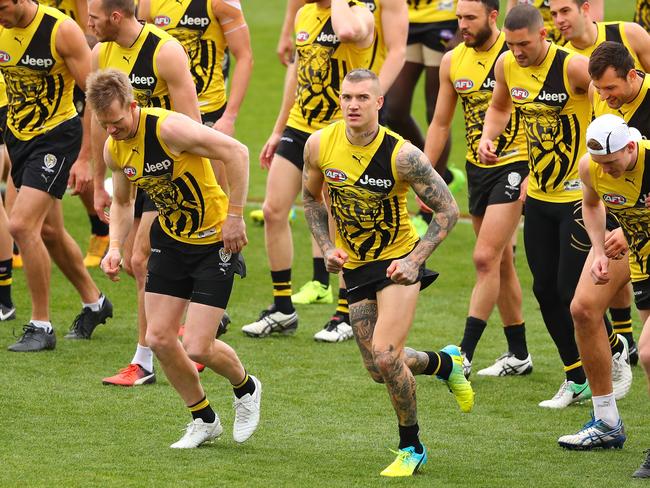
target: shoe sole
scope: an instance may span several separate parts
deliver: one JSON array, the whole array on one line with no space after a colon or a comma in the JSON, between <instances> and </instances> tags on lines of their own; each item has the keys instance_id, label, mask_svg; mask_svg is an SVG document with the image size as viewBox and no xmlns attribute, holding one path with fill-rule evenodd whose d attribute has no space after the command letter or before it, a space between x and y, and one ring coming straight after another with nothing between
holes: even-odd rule
<instances>
[{"instance_id":1,"label":"shoe sole","mask_svg":"<svg viewBox=\"0 0 650 488\"><path fill-rule=\"evenodd\" d=\"M271 330L267 332L259 334L242 330L243 333L249 337L256 338L264 338L269 336L272 334L277 334L285 336L295 335L298 326L297 322L295 325L291 325L287 327L280 330Z\"/></svg>"},{"instance_id":2,"label":"shoe sole","mask_svg":"<svg viewBox=\"0 0 650 488\"><path fill-rule=\"evenodd\" d=\"M596 449L622 449L624 443L626 439L621 440L611 441L606 443L602 445L590 445L592 446L575 445L567 443L559 442L558 443L561 447L568 450L583 451L590 451Z\"/></svg>"},{"instance_id":3,"label":"shoe sole","mask_svg":"<svg viewBox=\"0 0 650 488\"><path fill-rule=\"evenodd\" d=\"M70 334L66 334L63 339L76 340L90 340L93 333L96 328L100 325L105 324L107 319L113 317L113 307L111 302L108 310L106 315L97 323L91 332L87 337L79 336L75 334L74 335Z\"/></svg>"},{"instance_id":4,"label":"shoe sole","mask_svg":"<svg viewBox=\"0 0 650 488\"><path fill-rule=\"evenodd\" d=\"M343 342L349 340L353 338L353 335L349 336L347 336L340 338L335 339L337 340L330 340L323 338L319 338L315 336L314 335L314 339L316 342L327 343L336 343Z\"/></svg>"},{"instance_id":5,"label":"shoe sole","mask_svg":"<svg viewBox=\"0 0 650 488\"><path fill-rule=\"evenodd\" d=\"M476 373L478 376L487 377L496 377L517 376L523 376L531 374L533 371L533 367L531 366L521 372L513 373L508 373L495 375L489 374L482 374L482 370Z\"/></svg>"},{"instance_id":6,"label":"shoe sole","mask_svg":"<svg viewBox=\"0 0 650 488\"><path fill-rule=\"evenodd\" d=\"M126 387L141 386L150 384L154 384L156 381L155 375L151 375L151 376L143 378L138 380L132 384L127 384L113 383L108 381L102 380L102 384L104 385L117 386Z\"/></svg>"},{"instance_id":7,"label":"shoe sole","mask_svg":"<svg viewBox=\"0 0 650 488\"><path fill-rule=\"evenodd\" d=\"M13 352L38 352L50 350L54 350L56 345L52 345L54 346L48 347L50 346L39 349L34 349L20 350L8 348L8 351Z\"/></svg>"}]
</instances>

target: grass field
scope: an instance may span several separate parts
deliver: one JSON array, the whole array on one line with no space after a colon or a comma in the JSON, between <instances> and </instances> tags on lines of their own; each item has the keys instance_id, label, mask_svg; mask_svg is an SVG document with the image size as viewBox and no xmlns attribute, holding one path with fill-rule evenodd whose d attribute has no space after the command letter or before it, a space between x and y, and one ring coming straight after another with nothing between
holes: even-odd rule
<instances>
[{"instance_id":1,"label":"grass field","mask_svg":"<svg viewBox=\"0 0 650 488\"><path fill-rule=\"evenodd\" d=\"M135 285L129 277L112 284L96 269L92 275L115 305L115 318L95 331L92 341L70 342L61 338L81 307L74 291L55 268L52 277L52 320L60 339L56 351L36 354L11 354L4 349L29 319L29 303L22 271L15 272L14 296L18 309L18 320L0 326L0 486L113 487L165 486L312 487L403 486L536 486L560 487L641 486L630 479L650 441L647 388L641 370L635 367L633 391L618 404L629 434L624 450L587 453L564 452L556 445L557 436L577 430L589 417L590 403L555 412L540 409L536 403L553 396L563 379L561 364L542 321L531 291L531 282L522 247L518 248L517 264L522 282L529 344L536 368L530 377L494 379L473 377L477 405L472 413L463 416L441 382L425 377L418 377L419 423L431 456L423 474L412 479L392 481L380 478L377 473L394 458L387 448L397 448L396 420L383 386L372 383L363 368L354 342L333 345L315 343L312 338L332 312L332 305L300 306L300 326L296 336L255 340L244 337L239 326L252 320L271 300L268 266L263 250L263 229L249 223L248 278L237 282L229 309L234 321L224 340L235 347L247 368L264 382L262 422L258 432L243 446L231 440L232 395L226 381L209 372L201 374L204 386L226 429L222 439L200 449L180 452L167 447L180 437L189 414L160 371L156 385L130 389L103 387L100 380L131 360L136 340ZM255 160L271 128L279 105L283 71L274 54L284 0L250 0L243 4L252 30L256 66L248 97L238 122L238 137L249 146L251 154L251 201L262 201L265 176ZM422 295L409 344L420 349L435 349L460 340L473 279L471 256L473 237L471 227L462 221L428 264L442 273L437 283ZM296 257L294 284L299 285L311 277L310 244L301 211L294 227ZM505 341L496 315L485 333L474 359L475 369L485 367L504 351ZM84 248L88 226L78 201L67 196L64 202L68 227ZM610 18L632 18L632 0L606 4ZM455 123L453 161L463 161L463 126ZM424 112L421 102L414 109L418 115ZM464 194L459 201L466 209Z\"/></svg>"}]
</instances>

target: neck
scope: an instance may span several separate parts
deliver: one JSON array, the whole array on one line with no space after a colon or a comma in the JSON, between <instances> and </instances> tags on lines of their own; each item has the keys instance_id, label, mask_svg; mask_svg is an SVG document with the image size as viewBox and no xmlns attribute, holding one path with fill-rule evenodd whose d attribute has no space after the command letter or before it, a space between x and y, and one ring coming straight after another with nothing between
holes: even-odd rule
<instances>
[{"instance_id":1,"label":"neck","mask_svg":"<svg viewBox=\"0 0 650 488\"><path fill-rule=\"evenodd\" d=\"M551 45L550 41L546 41L543 41L543 48L540 53L540 54L533 64L535 66L540 66L543 62L546 57Z\"/></svg>"},{"instance_id":2,"label":"neck","mask_svg":"<svg viewBox=\"0 0 650 488\"><path fill-rule=\"evenodd\" d=\"M124 18L120 27L118 35L115 42L122 47L127 48L133 45L139 36L144 26L134 17L129 18Z\"/></svg>"},{"instance_id":3,"label":"neck","mask_svg":"<svg viewBox=\"0 0 650 488\"><path fill-rule=\"evenodd\" d=\"M316 3L319 8L324 9L331 7L331 0L320 0L316 2Z\"/></svg>"},{"instance_id":4,"label":"neck","mask_svg":"<svg viewBox=\"0 0 650 488\"><path fill-rule=\"evenodd\" d=\"M349 142L354 145L361 146L365 146L371 143L375 138L379 130L379 125L377 121L374 122L365 127L361 128L352 128L346 125L346 135Z\"/></svg>"},{"instance_id":5,"label":"neck","mask_svg":"<svg viewBox=\"0 0 650 488\"><path fill-rule=\"evenodd\" d=\"M585 49L594 45L597 39L598 31L597 24L590 19L582 35L572 40L571 43L575 48L580 49Z\"/></svg>"},{"instance_id":6,"label":"neck","mask_svg":"<svg viewBox=\"0 0 650 488\"><path fill-rule=\"evenodd\" d=\"M633 83L633 88L632 95L629 100L626 100L625 103L629 103L633 101L639 94L641 90L643 84L644 78L640 77L642 76L637 76Z\"/></svg>"},{"instance_id":7,"label":"neck","mask_svg":"<svg viewBox=\"0 0 650 488\"><path fill-rule=\"evenodd\" d=\"M137 133L139 126L140 107L136 106L132 113L133 122L132 129L127 138L127 139L131 139L135 137Z\"/></svg>"},{"instance_id":8,"label":"neck","mask_svg":"<svg viewBox=\"0 0 650 488\"><path fill-rule=\"evenodd\" d=\"M16 25L16 27L21 28L25 28L29 26L35 17L37 13L38 9L38 4L30 0L30 1L25 2L25 9L22 16L20 20Z\"/></svg>"},{"instance_id":9,"label":"neck","mask_svg":"<svg viewBox=\"0 0 650 488\"><path fill-rule=\"evenodd\" d=\"M492 32L490 36L481 46L477 46L476 49L478 51L488 51L496 42L500 34L500 30L498 30L496 26L492 28Z\"/></svg>"}]
</instances>

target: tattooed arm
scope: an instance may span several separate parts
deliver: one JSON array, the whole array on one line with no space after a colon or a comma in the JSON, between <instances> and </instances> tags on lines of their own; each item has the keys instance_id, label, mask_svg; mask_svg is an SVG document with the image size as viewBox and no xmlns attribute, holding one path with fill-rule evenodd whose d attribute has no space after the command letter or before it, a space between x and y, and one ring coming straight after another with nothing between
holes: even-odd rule
<instances>
[{"instance_id":1,"label":"tattooed arm","mask_svg":"<svg viewBox=\"0 0 650 488\"><path fill-rule=\"evenodd\" d=\"M408 182L422 201L434 211L434 217L429 225L428 229L412 252L405 258L393 261L387 270L387 277L400 284L410 284L416 281L419 268L437 247L447 236L457 221L459 213L457 205L444 181L434 169L424 154L412 144L407 142L400 148L396 160L397 173L400 178Z\"/></svg>"},{"instance_id":2,"label":"tattooed arm","mask_svg":"<svg viewBox=\"0 0 650 488\"><path fill-rule=\"evenodd\" d=\"M319 164L318 159L320 140L320 130L309 137L305 145L304 152L303 181L303 203L306 220L311 231L324 256L327 271L331 273L338 273L347 259L347 254L342 250L335 247L331 240L328 223L328 214L327 209L323 201L322 192L324 180Z\"/></svg>"}]
</instances>

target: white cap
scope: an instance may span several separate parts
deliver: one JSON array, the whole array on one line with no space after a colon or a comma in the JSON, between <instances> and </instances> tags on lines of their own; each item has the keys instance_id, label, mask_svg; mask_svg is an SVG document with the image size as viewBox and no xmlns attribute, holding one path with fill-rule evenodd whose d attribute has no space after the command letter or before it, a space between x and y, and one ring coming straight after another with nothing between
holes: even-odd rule
<instances>
[{"instance_id":1,"label":"white cap","mask_svg":"<svg viewBox=\"0 0 650 488\"><path fill-rule=\"evenodd\" d=\"M640 132L635 128L630 128L622 117L611 114L605 114L594 119L588 127L586 133L587 146L588 152L592 155L607 155L618 151L625 147L629 142L643 140Z\"/></svg>"}]
</instances>

